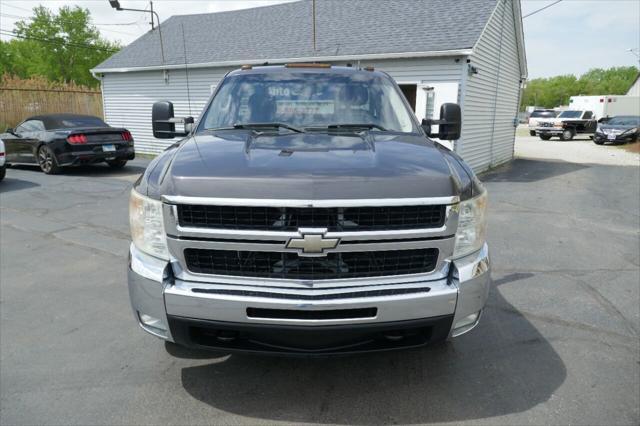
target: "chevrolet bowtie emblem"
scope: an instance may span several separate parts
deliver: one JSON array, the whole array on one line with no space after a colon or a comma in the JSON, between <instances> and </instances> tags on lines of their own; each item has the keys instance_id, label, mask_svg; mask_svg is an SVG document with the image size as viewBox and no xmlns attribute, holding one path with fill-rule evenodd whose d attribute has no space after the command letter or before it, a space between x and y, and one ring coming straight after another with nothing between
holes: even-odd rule
<instances>
[{"instance_id":1,"label":"chevrolet bowtie emblem","mask_svg":"<svg viewBox=\"0 0 640 426\"><path fill-rule=\"evenodd\" d=\"M300 238L293 237L289 240L285 248L293 249L297 249L300 255L317 256L322 256L327 249L335 249L341 240L337 238L325 238L326 229L299 229Z\"/></svg>"}]
</instances>

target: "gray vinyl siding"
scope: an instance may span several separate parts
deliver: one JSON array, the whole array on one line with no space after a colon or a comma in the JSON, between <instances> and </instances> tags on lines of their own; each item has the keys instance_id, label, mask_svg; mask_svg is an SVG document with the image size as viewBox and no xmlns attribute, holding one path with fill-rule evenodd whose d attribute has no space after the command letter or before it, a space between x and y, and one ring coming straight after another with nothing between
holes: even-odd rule
<instances>
[{"instance_id":1,"label":"gray vinyl siding","mask_svg":"<svg viewBox=\"0 0 640 426\"><path fill-rule=\"evenodd\" d=\"M509 0L501 0L474 49L470 62L479 69L477 74L467 76L463 101L463 120L462 135L459 145L459 152L475 171L482 171L510 160L513 156L515 134L514 119L517 115L519 98L521 72L516 29L514 13L514 3Z\"/></svg>"},{"instance_id":2,"label":"gray vinyl siding","mask_svg":"<svg viewBox=\"0 0 640 426\"><path fill-rule=\"evenodd\" d=\"M161 100L168 100L174 103L175 116L179 117L191 115L197 118L211 94L210 87L217 84L231 68L193 68L188 71L191 102L191 114L188 109L186 75L184 70L169 70L167 82L164 71L155 71L108 73L103 76L102 85L105 119L110 125L127 128L132 132L135 142L136 153L158 153L175 141L170 139L155 139L152 134L151 125L151 109L154 102ZM361 66L371 66L388 73L395 79L402 82L436 82L459 81L461 77L460 61L456 62L454 57L392 59L361 62ZM357 60L352 65L357 66Z\"/></svg>"},{"instance_id":3,"label":"gray vinyl siding","mask_svg":"<svg viewBox=\"0 0 640 426\"><path fill-rule=\"evenodd\" d=\"M455 57L442 57L438 58L395 59L388 60L362 61L360 65L363 67L368 66L373 66L376 70L380 70L386 72L397 81L402 82L412 82L421 83L459 81L461 76L460 61L455 63Z\"/></svg>"},{"instance_id":4,"label":"gray vinyl siding","mask_svg":"<svg viewBox=\"0 0 640 426\"><path fill-rule=\"evenodd\" d=\"M136 152L152 154L159 153L175 141L171 139L155 139L152 134L151 121L151 110L154 102L162 100L168 100L174 103L174 112L177 117L192 116L197 119L211 94L210 89L211 85L217 84L220 80L230 69L218 68L189 69L189 80L191 104L190 114L187 94L186 75L184 70L168 70L168 80L165 82L165 71L152 71L105 74L102 80L102 85L105 120L109 125L128 128L134 137Z\"/></svg>"}]
</instances>

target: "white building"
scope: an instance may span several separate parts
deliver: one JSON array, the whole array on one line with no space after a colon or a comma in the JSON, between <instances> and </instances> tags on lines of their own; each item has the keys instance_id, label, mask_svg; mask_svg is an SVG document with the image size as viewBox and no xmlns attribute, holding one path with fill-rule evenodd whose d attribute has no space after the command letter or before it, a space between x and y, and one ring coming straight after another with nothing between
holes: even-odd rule
<instances>
[{"instance_id":1,"label":"white building","mask_svg":"<svg viewBox=\"0 0 640 426\"><path fill-rule=\"evenodd\" d=\"M630 96L636 96L636 97L640 96L640 72L625 95Z\"/></svg>"},{"instance_id":2,"label":"white building","mask_svg":"<svg viewBox=\"0 0 640 426\"><path fill-rule=\"evenodd\" d=\"M512 159L521 85L527 73L519 0L316 0L316 50L312 43L312 4L310 0L222 13L174 16L162 23L163 62L158 29L149 32L92 70L95 76L101 80L105 118L108 123L130 129L135 137L137 152L157 153L173 142L154 139L151 132L151 106L157 100L173 101L177 116L198 115L216 85L226 73L244 64L278 64L296 62L327 62L338 65L371 66L389 73L400 85L419 118L437 116L442 102L458 102L463 108L463 129L461 139L455 142L455 149L478 172Z\"/></svg>"}]
</instances>

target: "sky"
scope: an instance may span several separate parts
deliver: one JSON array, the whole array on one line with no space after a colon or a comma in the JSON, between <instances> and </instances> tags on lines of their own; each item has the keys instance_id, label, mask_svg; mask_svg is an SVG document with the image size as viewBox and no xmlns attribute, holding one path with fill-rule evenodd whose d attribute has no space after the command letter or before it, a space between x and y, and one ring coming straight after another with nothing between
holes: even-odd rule
<instances>
[{"instance_id":1,"label":"sky","mask_svg":"<svg viewBox=\"0 0 640 426\"><path fill-rule=\"evenodd\" d=\"M627 49L634 49L637 55L640 50L640 0L564 0L524 19L525 41L529 73L529 78L546 77L564 74L580 75L591 68L606 68L614 66L640 65L639 58ZM67 1L61 0L0 0L0 29L11 30L17 20L30 16L30 10L40 3L53 10L65 5L77 5L90 10L96 25L106 38L128 44L149 30L149 15L135 12L116 11L110 7L108 0ZM155 0L154 7L162 21L175 14L207 13L270 5L292 0L225 0L199 1ZM523 16L554 2L550 0L522 0ZM122 7L145 9L148 5L148 1L120 0ZM5 41L8 36L0 36Z\"/></svg>"}]
</instances>

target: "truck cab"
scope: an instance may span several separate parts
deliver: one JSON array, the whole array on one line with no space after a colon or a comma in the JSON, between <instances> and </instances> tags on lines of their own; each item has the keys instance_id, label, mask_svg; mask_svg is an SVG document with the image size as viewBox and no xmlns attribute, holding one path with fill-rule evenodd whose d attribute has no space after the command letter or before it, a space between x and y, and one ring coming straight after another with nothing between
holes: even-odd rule
<instances>
[{"instance_id":1,"label":"truck cab","mask_svg":"<svg viewBox=\"0 0 640 426\"><path fill-rule=\"evenodd\" d=\"M283 66L245 67L225 75L198 120L174 118L173 105L167 101L154 104L152 122L156 138L184 137L151 162L131 192L130 213L132 238L128 271L129 291L135 319L142 329L166 341L191 348L314 356L417 347L449 339L471 331L480 320L490 287L490 265L486 234L487 192L480 181L461 157L430 139L456 140L460 133L460 108L454 104L443 104L439 120L417 120L394 80L382 71L319 64L295 64Z\"/></svg>"}]
</instances>

